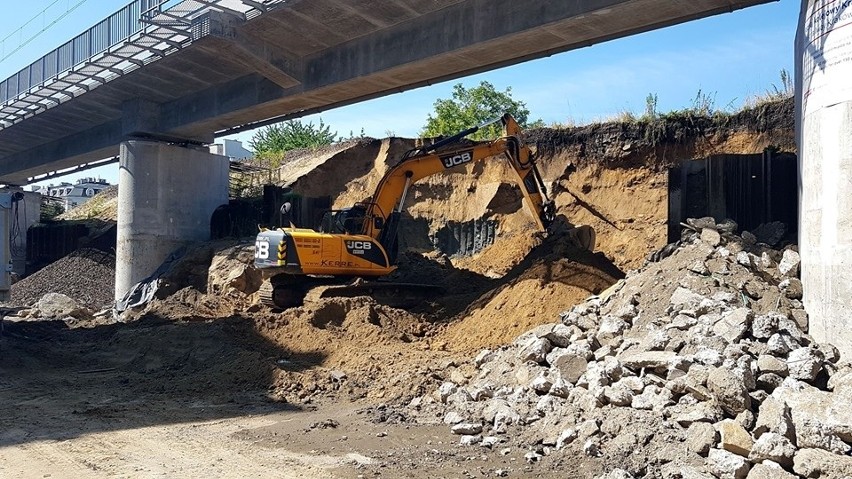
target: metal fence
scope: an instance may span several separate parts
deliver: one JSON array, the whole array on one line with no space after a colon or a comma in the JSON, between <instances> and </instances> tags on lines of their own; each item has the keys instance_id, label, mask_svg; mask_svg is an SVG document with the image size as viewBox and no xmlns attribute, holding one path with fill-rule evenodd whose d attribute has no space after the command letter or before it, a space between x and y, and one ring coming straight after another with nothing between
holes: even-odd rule
<instances>
[{"instance_id":1,"label":"metal fence","mask_svg":"<svg viewBox=\"0 0 852 479\"><path fill-rule=\"evenodd\" d=\"M162 11L163 5L169 3L169 0L134 0L133 2L21 70L16 74L0 83L0 103L5 102L53 77L107 50L112 46L125 41L146 27L145 19Z\"/></svg>"}]
</instances>

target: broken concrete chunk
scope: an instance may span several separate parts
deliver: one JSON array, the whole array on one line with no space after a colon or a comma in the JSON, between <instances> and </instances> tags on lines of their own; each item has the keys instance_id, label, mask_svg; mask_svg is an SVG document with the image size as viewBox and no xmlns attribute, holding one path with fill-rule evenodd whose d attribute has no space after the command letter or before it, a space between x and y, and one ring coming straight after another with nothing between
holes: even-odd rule
<instances>
[{"instance_id":1,"label":"broken concrete chunk","mask_svg":"<svg viewBox=\"0 0 852 479\"><path fill-rule=\"evenodd\" d=\"M759 412L753 432L754 436L759 439L762 434L770 432L781 435L792 441L795 440L795 433L790 408L782 401L770 396L761 403L759 408Z\"/></svg>"},{"instance_id":2,"label":"broken concrete chunk","mask_svg":"<svg viewBox=\"0 0 852 479\"><path fill-rule=\"evenodd\" d=\"M788 367L786 362L770 355L759 355L757 362L757 367L760 372L765 373L772 373L782 377L786 377L788 373Z\"/></svg>"},{"instance_id":3,"label":"broken concrete chunk","mask_svg":"<svg viewBox=\"0 0 852 479\"><path fill-rule=\"evenodd\" d=\"M566 382L572 384L576 384L579 378L587 371L588 363L585 358L571 353L566 353L557 357L550 365L557 370L561 379Z\"/></svg>"},{"instance_id":4,"label":"broken concrete chunk","mask_svg":"<svg viewBox=\"0 0 852 479\"><path fill-rule=\"evenodd\" d=\"M683 287L678 287L672 295L670 301L671 305L676 308L674 310L693 308L700 304L705 297L688 289Z\"/></svg>"},{"instance_id":5,"label":"broken concrete chunk","mask_svg":"<svg viewBox=\"0 0 852 479\"><path fill-rule=\"evenodd\" d=\"M740 424L730 419L726 419L713 426L719 431L720 437L720 447L726 450L744 457L748 457L753 445L753 440L749 434Z\"/></svg>"},{"instance_id":6,"label":"broken concrete chunk","mask_svg":"<svg viewBox=\"0 0 852 479\"><path fill-rule=\"evenodd\" d=\"M706 463L711 472L717 477L721 479L723 478L742 479L746 478L750 468L748 463L745 458L727 451L719 449L710 449Z\"/></svg>"},{"instance_id":7,"label":"broken concrete chunk","mask_svg":"<svg viewBox=\"0 0 852 479\"><path fill-rule=\"evenodd\" d=\"M478 367L482 366L485 363L489 361L495 357L494 352L490 350L486 349L481 351L480 351L474 359L474 364Z\"/></svg>"},{"instance_id":8,"label":"broken concrete chunk","mask_svg":"<svg viewBox=\"0 0 852 479\"><path fill-rule=\"evenodd\" d=\"M446 403L449 397L456 392L458 388L456 384L448 381L441 384L438 389L438 395L442 403Z\"/></svg>"},{"instance_id":9,"label":"broken concrete chunk","mask_svg":"<svg viewBox=\"0 0 852 479\"><path fill-rule=\"evenodd\" d=\"M796 437L795 443L799 448L818 447L844 454L852 449L847 443L852 443L852 406L852 387L840 387L835 389L834 393L823 391L788 377L782 385L773 392L772 397L786 402L790 409Z\"/></svg>"},{"instance_id":10,"label":"broken concrete chunk","mask_svg":"<svg viewBox=\"0 0 852 479\"><path fill-rule=\"evenodd\" d=\"M703 456L707 456L710 450L715 446L718 441L718 433L712 425L706 422L695 422L689 426L686 432L686 442L689 450Z\"/></svg>"},{"instance_id":11,"label":"broken concrete chunk","mask_svg":"<svg viewBox=\"0 0 852 479\"><path fill-rule=\"evenodd\" d=\"M459 445L464 446L469 446L474 445L482 441L482 436L477 434L478 435L464 435L460 438Z\"/></svg>"},{"instance_id":12,"label":"broken concrete chunk","mask_svg":"<svg viewBox=\"0 0 852 479\"><path fill-rule=\"evenodd\" d=\"M779 272L784 275L791 276L797 276L799 272L799 266L801 261L799 253L787 248L784 252L778 266Z\"/></svg>"},{"instance_id":13,"label":"broken concrete chunk","mask_svg":"<svg viewBox=\"0 0 852 479\"><path fill-rule=\"evenodd\" d=\"M711 246L715 247L719 245L721 241L721 236L718 231L710 228L704 228L701 232L700 239Z\"/></svg>"},{"instance_id":14,"label":"broken concrete chunk","mask_svg":"<svg viewBox=\"0 0 852 479\"><path fill-rule=\"evenodd\" d=\"M642 368L659 369L667 369L672 361L677 357L677 353L670 351L635 351L621 354L615 357L624 367L636 371Z\"/></svg>"},{"instance_id":15,"label":"broken concrete chunk","mask_svg":"<svg viewBox=\"0 0 852 479\"><path fill-rule=\"evenodd\" d=\"M823 359L822 354L819 350L806 347L793 350L789 354L786 363L788 367L788 373L790 377L811 383L816 377L822 367Z\"/></svg>"},{"instance_id":16,"label":"broken concrete chunk","mask_svg":"<svg viewBox=\"0 0 852 479\"><path fill-rule=\"evenodd\" d=\"M559 435L556 442L556 448L557 450L561 449L575 440L579 436L575 429L571 428L562 431Z\"/></svg>"},{"instance_id":17,"label":"broken concrete chunk","mask_svg":"<svg viewBox=\"0 0 852 479\"><path fill-rule=\"evenodd\" d=\"M735 416L746 409L750 409L751 403L750 397L741 377L737 376L731 371L727 369L719 367L712 370L708 376L707 381L707 386L710 392L725 412L732 416Z\"/></svg>"},{"instance_id":18,"label":"broken concrete chunk","mask_svg":"<svg viewBox=\"0 0 852 479\"><path fill-rule=\"evenodd\" d=\"M594 479L634 479L634 476L624 469L616 468L608 473L600 475L594 477Z\"/></svg>"},{"instance_id":19,"label":"broken concrete chunk","mask_svg":"<svg viewBox=\"0 0 852 479\"><path fill-rule=\"evenodd\" d=\"M522 360L527 361L533 361L540 364L545 362L546 355L553 347L551 343L545 338L538 338L530 340L518 353L518 357Z\"/></svg>"},{"instance_id":20,"label":"broken concrete chunk","mask_svg":"<svg viewBox=\"0 0 852 479\"><path fill-rule=\"evenodd\" d=\"M738 308L726 315L713 326L714 333L722 337L731 344L738 341L743 337L750 327L753 316L752 310L748 308Z\"/></svg>"},{"instance_id":21,"label":"broken concrete chunk","mask_svg":"<svg viewBox=\"0 0 852 479\"><path fill-rule=\"evenodd\" d=\"M761 435L752 447L748 457L752 462L759 463L768 460L776 462L782 466L787 467L792 467L796 449L789 439L777 433L768 432Z\"/></svg>"},{"instance_id":22,"label":"broken concrete chunk","mask_svg":"<svg viewBox=\"0 0 852 479\"><path fill-rule=\"evenodd\" d=\"M776 333L771 335L767 342L767 352L776 356L785 356L794 349L800 347L791 337L785 334Z\"/></svg>"},{"instance_id":23,"label":"broken concrete chunk","mask_svg":"<svg viewBox=\"0 0 852 479\"><path fill-rule=\"evenodd\" d=\"M852 475L852 457L839 455L820 449L805 448L807 449L801 449L795 453L793 470L799 475L810 478L845 478Z\"/></svg>"},{"instance_id":24,"label":"broken concrete chunk","mask_svg":"<svg viewBox=\"0 0 852 479\"><path fill-rule=\"evenodd\" d=\"M752 467L746 479L795 479L798 477L786 471L778 464L767 460L760 464L757 464Z\"/></svg>"},{"instance_id":25,"label":"broken concrete chunk","mask_svg":"<svg viewBox=\"0 0 852 479\"><path fill-rule=\"evenodd\" d=\"M482 423L459 423L454 425L451 429L454 434L461 435L474 435L478 434L482 432Z\"/></svg>"},{"instance_id":26,"label":"broken concrete chunk","mask_svg":"<svg viewBox=\"0 0 852 479\"><path fill-rule=\"evenodd\" d=\"M631 401L631 407L637 409L661 411L667 406L673 403L672 398L672 393L670 390L653 385L647 385L642 394L634 396Z\"/></svg>"},{"instance_id":27,"label":"broken concrete chunk","mask_svg":"<svg viewBox=\"0 0 852 479\"><path fill-rule=\"evenodd\" d=\"M454 425L460 423L464 421L464 417L457 412L451 411L444 416L443 423L450 425Z\"/></svg>"},{"instance_id":28,"label":"broken concrete chunk","mask_svg":"<svg viewBox=\"0 0 852 479\"><path fill-rule=\"evenodd\" d=\"M534 390L542 394L547 394L551 388L553 384L552 380L547 376L543 375L536 378L530 383L530 387Z\"/></svg>"}]
</instances>

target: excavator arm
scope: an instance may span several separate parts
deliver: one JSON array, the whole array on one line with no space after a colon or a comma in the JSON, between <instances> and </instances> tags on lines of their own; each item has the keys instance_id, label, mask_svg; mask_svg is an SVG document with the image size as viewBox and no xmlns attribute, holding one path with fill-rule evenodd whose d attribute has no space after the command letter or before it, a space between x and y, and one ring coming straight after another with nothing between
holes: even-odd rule
<instances>
[{"instance_id":1,"label":"excavator arm","mask_svg":"<svg viewBox=\"0 0 852 479\"><path fill-rule=\"evenodd\" d=\"M515 173L526 203L540 229L544 230L552 223L555 213L553 203L547 196L546 188L536 165L531 151L522 141L520 127L511 115L505 114L499 119L464 131L431 145L413 150L407 153L400 162L389 170L379 183L371 202L367 205L368 213L364 233L381 242L389 252L394 249L399 219L404 205L407 192L412 184L424 178L441 172L459 169L468 164L483 161L490 158L505 158ZM492 141L476 143L464 147L444 148L496 121L503 122L503 136Z\"/></svg>"}]
</instances>

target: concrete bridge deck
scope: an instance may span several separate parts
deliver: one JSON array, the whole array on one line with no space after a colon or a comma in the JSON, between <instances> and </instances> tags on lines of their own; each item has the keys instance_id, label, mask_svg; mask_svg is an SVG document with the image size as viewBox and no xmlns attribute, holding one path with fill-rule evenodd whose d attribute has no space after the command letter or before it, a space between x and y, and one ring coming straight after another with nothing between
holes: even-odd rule
<instances>
[{"instance_id":1,"label":"concrete bridge deck","mask_svg":"<svg viewBox=\"0 0 852 479\"><path fill-rule=\"evenodd\" d=\"M604 0L572 1L526 0L318 0L260 1L228 0L269 7L247 16L224 5L199 11L179 22L151 24L152 35L180 24L189 34L165 55L129 72L100 82L88 91L63 102L40 102L44 106L22 118L0 116L0 183L23 184L33 176L118 155L120 142L131 137L210 142L215 135L272 118L293 117L558 53L620 37L771 1L767 0ZM2 107L14 106L17 97L9 98ZM148 38L149 48L158 41Z\"/></svg>"}]
</instances>

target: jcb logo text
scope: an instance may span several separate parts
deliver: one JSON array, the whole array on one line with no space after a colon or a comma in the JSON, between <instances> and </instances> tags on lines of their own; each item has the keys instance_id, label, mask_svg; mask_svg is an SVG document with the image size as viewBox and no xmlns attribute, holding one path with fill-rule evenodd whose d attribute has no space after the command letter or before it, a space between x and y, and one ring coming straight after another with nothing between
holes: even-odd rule
<instances>
[{"instance_id":1,"label":"jcb logo text","mask_svg":"<svg viewBox=\"0 0 852 479\"><path fill-rule=\"evenodd\" d=\"M441 159L445 168L450 168L472 161L472 151L467 151L469 152L465 152L449 156L442 157Z\"/></svg>"}]
</instances>

